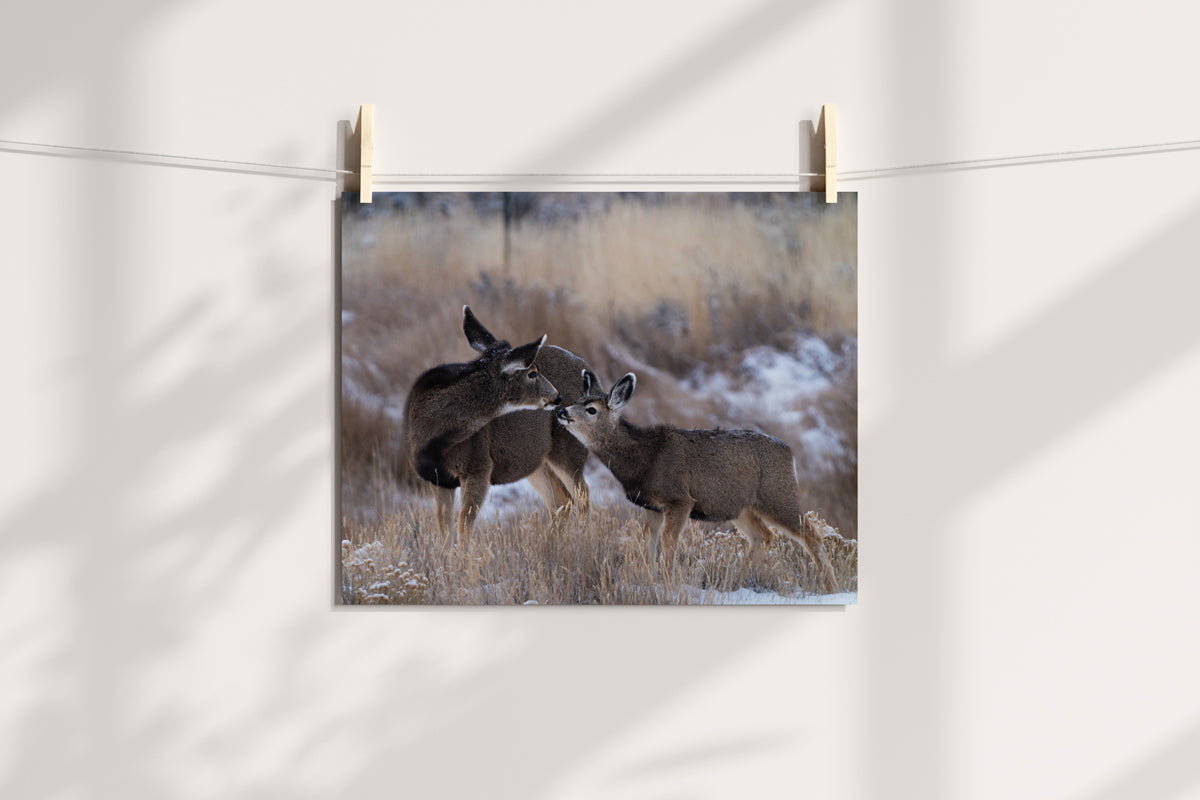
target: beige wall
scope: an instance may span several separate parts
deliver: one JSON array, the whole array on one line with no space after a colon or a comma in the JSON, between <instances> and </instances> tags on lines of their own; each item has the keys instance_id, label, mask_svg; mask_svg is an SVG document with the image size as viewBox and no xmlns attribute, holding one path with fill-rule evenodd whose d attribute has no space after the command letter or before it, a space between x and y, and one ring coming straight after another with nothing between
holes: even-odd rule
<instances>
[{"instance_id":1,"label":"beige wall","mask_svg":"<svg viewBox=\"0 0 1200 800\"><path fill-rule=\"evenodd\" d=\"M702 798L741 797L1158 799L1200 795L1198 511L1200 348L1200 151L845 183L860 192L862 603L847 610L528 609L364 613L331 610L332 186L329 182L26 154L1 145L2 391L0 401L0 797L277 797ZM337 122L376 102L378 171L773 172L797 169L798 122L839 103L843 170L1200 137L1199 13L1182 3L892 2L613 3L117 3L32 3L6 9L0 60L0 138L332 167Z\"/></svg>"}]
</instances>

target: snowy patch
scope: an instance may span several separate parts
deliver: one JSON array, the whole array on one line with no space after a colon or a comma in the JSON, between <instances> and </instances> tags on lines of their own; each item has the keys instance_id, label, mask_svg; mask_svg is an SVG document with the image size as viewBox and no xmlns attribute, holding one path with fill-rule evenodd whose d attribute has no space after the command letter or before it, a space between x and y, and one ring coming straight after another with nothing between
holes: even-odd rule
<instances>
[{"instance_id":1,"label":"snowy patch","mask_svg":"<svg viewBox=\"0 0 1200 800\"><path fill-rule=\"evenodd\" d=\"M857 605L857 592L847 592L828 594L809 594L785 595L769 591L758 591L746 588L741 588L734 591L701 590L689 587L689 601L693 603L723 605Z\"/></svg>"},{"instance_id":2,"label":"snowy patch","mask_svg":"<svg viewBox=\"0 0 1200 800\"><path fill-rule=\"evenodd\" d=\"M503 518L512 515L546 507L541 498L527 480L522 479L513 483L491 486L479 513L481 519Z\"/></svg>"},{"instance_id":3,"label":"snowy patch","mask_svg":"<svg viewBox=\"0 0 1200 800\"><path fill-rule=\"evenodd\" d=\"M502 519L508 516L546 508L544 501L527 480L522 479L513 483L491 486L480 512L480 518L493 519ZM589 488L590 502L593 507L620 505L626 502L624 492L619 483L596 459L590 458L585 467L585 479Z\"/></svg>"},{"instance_id":4,"label":"snowy patch","mask_svg":"<svg viewBox=\"0 0 1200 800\"><path fill-rule=\"evenodd\" d=\"M731 423L759 428L766 424L789 429L789 439L799 444L798 460L807 471L830 469L837 462L847 457L853 458L851 443L844 441L843 433L828 423L817 406L818 397L842 381L856 359L856 342L849 340L837 354L819 336L798 337L790 352L763 346L748 349L733 372L715 372L705 368L696 371L687 379L686 386L691 393L725 404Z\"/></svg>"},{"instance_id":5,"label":"snowy patch","mask_svg":"<svg viewBox=\"0 0 1200 800\"><path fill-rule=\"evenodd\" d=\"M390 421L398 425L402 423L404 414L404 399L391 398L369 390L363 385L369 381L377 385L387 385L378 366L344 355L342 359L342 393L360 404L368 413L376 413L381 410Z\"/></svg>"},{"instance_id":6,"label":"snowy patch","mask_svg":"<svg viewBox=\"0 0 1200 800\"><path fill-rule=\"evenodd\" d=\"M733 410L765 417L773 417L794 425L803 419L803 401L810 401L833 386L835 379L843 369L843 357L834 354L823 340L814 336L798 338L794 351L789 352L763 346L748 349L732 375L701 369L693 373L689 380L689 388L696 393L722 397Z\"/></svg>"}]
</instances>

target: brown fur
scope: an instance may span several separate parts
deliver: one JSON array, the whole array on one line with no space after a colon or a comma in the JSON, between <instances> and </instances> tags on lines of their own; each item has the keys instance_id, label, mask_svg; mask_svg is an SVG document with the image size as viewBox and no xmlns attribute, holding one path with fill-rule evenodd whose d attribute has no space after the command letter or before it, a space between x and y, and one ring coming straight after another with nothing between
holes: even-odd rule
<instances>
[{"instance_id":1,"label":"brown fur","mask_svg":"<svg viewBox=\"0 0 1200 800\"><path fill-rule=\"evenodd\" d=\"M644 429L621 418L621 412L631 397L637 380L633 373L627 375L606 395L593 373L584 372L584 397L557 412L559 421L588 447L621 483L630 501L649 510L650 521L657 526L653 542L670 564L677 539L688 518L717 522L734 520L758 552L772 540L772 525L800 543L818 565L826 591L835 591L836 582L831 563L822 546L821 536L802 516L791 448L778 439L748 430L686 430L664 425Z\"/></svg>"},{"instance_id":2,"label":"brown fur","mask_svg":"<svg viewBox=\"0 0 1200 800\"><path fill-rule=\"evenodd\" d=\"M462 488L457 534L468 542L471 527L491 485L509 483L526 477L551 508L559 509L574 499L581 508L587 505L588 493L582 470L588 454L586 448L557 425L552 411L518 400L504 386L502 370L497 366L513 348L491 335L465 306L463 328L469 342L482 356L470 365L445 365L426 372L417 381L406 405L404 438L409 459L419 475L436 486L439 528L447 534L453 517L455 488ZM551 345L538 348L535 365L541 382L550 387L548 395L557 401L576 400L582 391L581 371L587 364L569 352ZM537 398L548 399L543 386ZM524 409L502 413L514 406Z\"/></svg>"}]
</instances>

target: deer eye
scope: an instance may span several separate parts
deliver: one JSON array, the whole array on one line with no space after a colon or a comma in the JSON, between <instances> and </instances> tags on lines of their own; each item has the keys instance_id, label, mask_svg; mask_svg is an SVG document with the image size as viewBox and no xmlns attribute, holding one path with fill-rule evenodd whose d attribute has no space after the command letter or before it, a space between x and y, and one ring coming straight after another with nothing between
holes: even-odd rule
<instances>
[{"instance_id":1,"label":"deer eye","mask_svg":"<svg viewBox=\"0 0 1200 800\"><path fill-rule=\"evenodd\" d=\"M538 376L538 371L535 369L531 369L527 374L530 379L536 379Z\"/></svg>"},{"instance_id":2,"label":"deer eye","mask_svg":"<svg viewBox=\"0 0 1200 800\"><path fill-rule=\"evenodd\" d=\"M595 407L590 406L586 408L586 410L589 415L596 415L597 411Z\"/></svg>"}]
</instances>

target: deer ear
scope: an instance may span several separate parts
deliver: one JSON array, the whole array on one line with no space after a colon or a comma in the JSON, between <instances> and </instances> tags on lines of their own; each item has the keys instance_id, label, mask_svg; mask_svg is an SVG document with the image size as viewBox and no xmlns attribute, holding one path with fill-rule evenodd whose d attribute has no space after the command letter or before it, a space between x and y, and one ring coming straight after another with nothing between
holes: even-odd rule
<instances>
[{"instance_id":1,"label":"deer ear","mask_svg":"<svg viewBox=\"0 0 1200 800\"><path fill-rule=\"evenodd\" d=\"M468 306L463 305L463 330L471 347L478 352L483 353L487 351L489 347L498 340L482 325L471 311Z\"/></svg>"},{"instance_id":2,"label":"deer ear","mask_svg":"<svg viewBox=\"0 0 1200 800\"><path fill-rule=\"evenodd\" d=\"M603 393L602 387L598 378L594 373L587 369L582 370L583 386L583 396L586 397L599 395Z\"/></svg>"},{"instance_id":3,"label":"deer ear","mask_svg":"<svg viewBox=\"0 0 1200 800\"><path fill-rule=\"evenodd\" d=\"M636 385L636 377L634 373L628 373L614 386L607 399L607 406L611 411L616 412L620 410L630 401Z\"/></svg>"},{"instance_id":4,"label":"deer ear","mask_svg":"<svg viewBox=\"0 0 1200 800\"><path fill-rule=\"evenodd\" d=\"M547 337L543 335L539 340L511 349L504 358L502 365L502 371L507 374L523 371L532 367Z\"/></svg>"}]
</instances>

